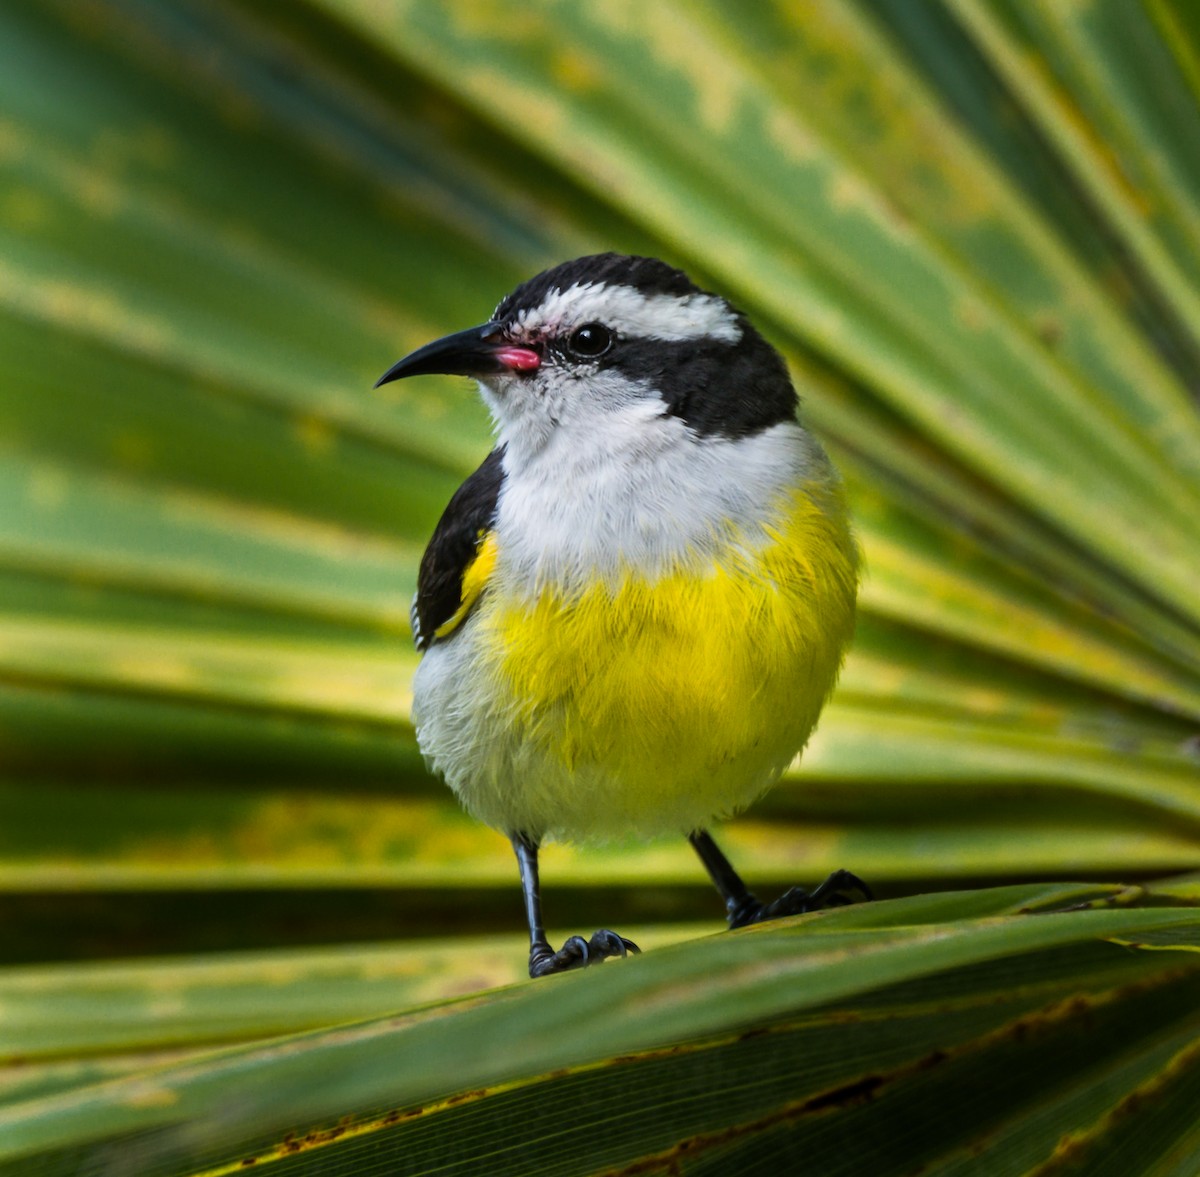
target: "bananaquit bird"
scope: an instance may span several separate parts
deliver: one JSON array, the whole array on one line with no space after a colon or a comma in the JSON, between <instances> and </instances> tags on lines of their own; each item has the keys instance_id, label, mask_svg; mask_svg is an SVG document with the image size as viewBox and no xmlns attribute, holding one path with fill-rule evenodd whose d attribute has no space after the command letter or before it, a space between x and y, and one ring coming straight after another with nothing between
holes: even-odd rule
<instances>
[{"instance_id":1,"label":"bananaquit bird","mask_svg":"<svg viewBox=\"0 0 1200 1177\"><path fill-rule=\"evenodd\" d=\"M770 905L753 897L705 829L711 821L744 807L769 787L805 744L836 679L854 623L859 561L837 475L817 441L796 420L797 397L782 359L737 309L657 259L604 254L568 261L527 281L502 300L487 323L428 344L396 363L377 383L432 373L474 376L495 421L498 444L453 496L422 559L411 619L422 659L413 683L413 714L421 751L471 813L510 837L518 860L531 939L528 972L538 977L637 949L612 931L572 937L556 952L547 941L540 910L537 848L544 839L588 840L676 832L688 837L726 903L730 927L870 897L860 879L840 870L810 893L795 887Z\"/></svg>"}]
</instances>

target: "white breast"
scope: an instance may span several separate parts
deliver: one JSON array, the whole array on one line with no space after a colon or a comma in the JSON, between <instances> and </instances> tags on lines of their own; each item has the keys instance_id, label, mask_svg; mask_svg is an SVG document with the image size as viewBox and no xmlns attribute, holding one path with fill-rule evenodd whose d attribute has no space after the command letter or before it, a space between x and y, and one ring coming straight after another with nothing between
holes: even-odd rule
<instances>
[{"instance_id":1,"label":"white breast","mask_svg":"<svg viewBox=\"0 0 1200 1177\"><path fill-rule=\"evenodd\" d=\"M761 533L782 492L810 481L821 485L835 476L819 444L795 422L782 423L747 438L697 437L684 422L643 401L629 404L617 422L610 414L601 430L563 430L530 455L510 445L496 523L501 554L502 574L509 592L524 586L532 592L552 583L568 587L638 569L651 580L679 566L702 563L734 529L755 546L768 538Z\"/></svg>"}]
</instances>

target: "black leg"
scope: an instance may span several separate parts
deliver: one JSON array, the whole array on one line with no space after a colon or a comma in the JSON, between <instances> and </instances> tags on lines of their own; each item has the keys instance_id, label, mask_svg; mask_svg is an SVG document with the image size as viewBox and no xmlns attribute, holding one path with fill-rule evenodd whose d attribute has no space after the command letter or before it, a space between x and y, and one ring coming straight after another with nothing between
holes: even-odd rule
<instances>
[{"instance_id":1,"label":"black leg","mask_svg":"<svg viewBox=\"0 0 1200 1177\"><path fill-rule=\"evenodd\" d=\"M705 831L697 831L689 836L689 840L704 864L712 880L725 902L730 928L740 927L761 919L763 905L749 890L709 834Z\"/></svg>"},{"instance_id":2,"label":"black leg","mask_svg":"<svg viewBox=\"0 0 1200 1177\"><path fill-rule=\"evenodd\" d=\"M627 953L640 951L636 944L608 930L597 930L588 941L578 935L570 937L557 952L549 945L542 922L537 843L522 835L513 835L511 840L518 862L530 935L529 976L534 977L581 967L614 956L625 957Z\"/></svg>"},{"instance_id":3,"label":"black leg","mask_svg":"<svg viewBox=\"0 0 1200 1177\"><path fill-rule=\"evenodd\" d=\"M795 886L774 902L765 905L752 894L707 831L697 831L689 836L689 840L704 864L711 878L725 902L730 929L784 916L813 911L828 907L845 905L873 898L870 888L854 874L843 870L836 871L810 893Z\"/></svg>"}]
</instances>

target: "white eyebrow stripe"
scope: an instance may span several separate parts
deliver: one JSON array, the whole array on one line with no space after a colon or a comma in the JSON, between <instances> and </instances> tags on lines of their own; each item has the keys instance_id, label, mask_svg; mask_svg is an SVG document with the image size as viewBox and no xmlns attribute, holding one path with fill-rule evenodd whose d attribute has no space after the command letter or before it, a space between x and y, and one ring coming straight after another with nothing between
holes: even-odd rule
<instances>
[{"instance_id":1,"label":"white eyebrow stripe","mask_svg":"<svg viewBox=\"0 0 1200 1177\"><path fill-rule=\"evenodd\" d=\"M540 306L519 312L515 320L521 329L531 331L545 329L557 333L588 322L600 322L624 336L676 341L711 337L734 343L741 338L742 333L735 314L724 300L714 295L699 293L686 295L644 294L626 285L575 284L564 290L552 290Z\"/></svg>"}]
</instances>

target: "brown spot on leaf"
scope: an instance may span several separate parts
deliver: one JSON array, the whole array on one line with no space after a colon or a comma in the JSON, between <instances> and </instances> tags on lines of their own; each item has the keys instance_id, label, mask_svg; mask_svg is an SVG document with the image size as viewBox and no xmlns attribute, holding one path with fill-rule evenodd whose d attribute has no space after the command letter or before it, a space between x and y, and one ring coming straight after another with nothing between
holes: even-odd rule
<instances>
[{"instance_id":1,"label":"brown spot on leaf","mask_svg":"<svg viewBox=\"0 0 1200 1177\"><path fill-rule=\"evenodd\" d=\"M799 1109L800 1114L822 1111L832 1108L840 1109L868 1102L879 1088L888 1081L881 1075L871 1075L813 1097L803 1103Z\"/></svg>"},{"instance_id":2,"label":"brown spot on leaf","mask_svg":"<svg viewBox=\"0 0 1200 1177\"><path fill-rule=\"evenodd\" d=\"M1058 317L1050 315L1039 316L1035 323L1035 329L1038 337L1047 347L1052 349L1056 348L1061 344L1064 334L1064 327L1062 322Z\"/></svg>"}]
</instances>

